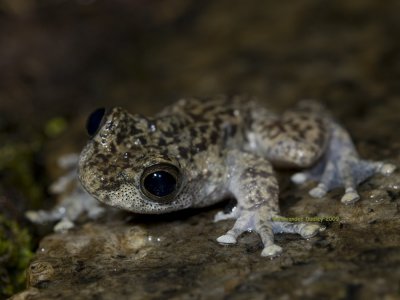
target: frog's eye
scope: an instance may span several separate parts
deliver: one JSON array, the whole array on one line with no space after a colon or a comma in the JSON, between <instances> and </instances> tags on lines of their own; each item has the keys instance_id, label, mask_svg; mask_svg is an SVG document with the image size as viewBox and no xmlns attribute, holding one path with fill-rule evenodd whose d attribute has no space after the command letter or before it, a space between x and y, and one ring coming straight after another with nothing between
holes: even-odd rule
<instances>
[{"instance_id":1,"label":"frog's eye","mask_svg":"<svg viewBox=\"0 0 400 300\"><path fill-rule=\"evenodd\" d=\"M87 120L86 124L86 128L87 132L91 137L95 135L100 127L102 123L106 110L105 108L99 108L97 109L91 113Z\"/></svg>"},{"instance_id":2,"label":"frog's eye","mask_svg":"<svg viewBox=\"0 0 400 300\"><path fill-rule=\"evenodd\" d=\"M179 178L179 170L175 166L167 164L158 164L150 167L145 170L142 175L141 180L141 189L144 194L151 200L163 203L172 200L176 193L178 188Z\"/></svg>"}]
</instances>

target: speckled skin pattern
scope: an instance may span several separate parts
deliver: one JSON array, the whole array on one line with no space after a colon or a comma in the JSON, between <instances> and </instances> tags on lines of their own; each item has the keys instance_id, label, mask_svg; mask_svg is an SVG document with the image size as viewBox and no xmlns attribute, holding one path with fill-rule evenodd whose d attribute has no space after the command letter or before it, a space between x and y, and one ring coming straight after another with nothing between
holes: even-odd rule
<instances>
[{"instance_id":1,"label":"speckled skin pattern","mask_svg":"<svg viewBox=\"0 0 400 300\"><path fill-rule=\"evenodd\" d=\"M79 179L86 190L100 201L108 205L136 213L159 214L188 208L209 206L230 196L237 198L237 205L229 214L217 213L215 221L236 218L233 228L217 239L219 243L228 244L235 243L239 235L245 231L253 230L259 234L264 245L262 255L272 257L278 255L283 249L274 243L274 233L297 233L306 239L315 235L322 229L315 224L274 221L279 215L279 189L273 167L294 167L307 170L293 175L293 181L300 183L310 179L320 180L319 185L309 192L312 196L321 197L333 187L344 186L347 190L341 202L352 203L359 199L355 186L376 172L392 173L394 166L360 160L347 132L338 125L321 106L313 102L304 102L281 115L275 115L252 99L241 96L232 97L222 96L211 99L184 99L165 109L153 118L130 114L122 108L114 108L107 111L102 125L83 150L79 160ZM146 169L159 164L173 166L179 171L176 192L166 201L156 201L147 197L142 188L141 178Z\"/></svg>"}]
</instances>

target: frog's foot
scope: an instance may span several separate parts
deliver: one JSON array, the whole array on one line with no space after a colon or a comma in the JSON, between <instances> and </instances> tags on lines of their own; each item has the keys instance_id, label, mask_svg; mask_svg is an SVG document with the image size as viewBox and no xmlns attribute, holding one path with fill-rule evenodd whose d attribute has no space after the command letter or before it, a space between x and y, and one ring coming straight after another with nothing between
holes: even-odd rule
<instances>
[{"instance_id":1,"label":"frog's foot","mask_svg":"<svg viewBox=\"0 0 400 300\"><path fill-rule=\"evenodd\" d=\"M53 209L48 211L41 210L37 211L27 211L25 214L26 218L32 222L37 224L41 224L51 222L58 221L53 228L55 232L62 232L67 231L75 226L74 222L66 214L66 208L62 206L58 206Z\"/></svg>"},{"instance_id":2,"label":"frog's foot","mask_svg":"<svg viewBox=\"0 0 400 300\"><path fill-rule=\"evenodd\" d=\"M264 249L261 255L272 257L279 255L282 251L281 247L275 245L273 241L274 237L272 227L272 222L267 220L268 221L261 221L259 212L255 211L242 210L234 225L226 234L219 237L217 241L222 244L234 244L237 242L237 238L243 233L247 231L256 231L260 236L262 240L264 245Z\"/></svg>"},{"instance_id":3,"label":"frog's foot","mask_svg":"<svg viewBox=\"0 0 400 300\"><path fill-rule=\"evenodd\" d=\"M362 182L377 173L385 175L390 175L396 168L394 165L385 163L365 160L360 159L354 146L347 132L337 124L332 124L332 136L325 154L316 165L309 170L294 174L291 178L293 182L300 184L309 180L316 180L320 183L308 193L313 197L318 198L325 196L327 192L337 187L345 187L345 193L340 200L344 204L351 204L361 199L357 191L357 186Z\"/></svg>"},{"instance_id":4,"label":"frog's foot","mask_svg":"<svg viewBox=\"0 0 400 300\"><path fill-rule=\"evenodd\" d=\"M390 175L397 168L391 164L387 164L380 162L361 160L355 157L350 157L349 159L343 158L335 162L329 161L319 179L320 181L316 187L310 190L309 194L313 197L320 198L326 195L326 193L334 188L342 186L345 188L345 192L341 199L342 204L350 204L354 203L360 199L360 197L357 191L357 186L363 181L377 173L380 173L384 175ZM292 179L294 181L302 176L296 173ZM308 174L303 177L306 178L313 178L312 174Z\"/></svg>"},{"instance_id":5,"label":"frog's foot","mask_svg":"<svg viewBox=\"0 0 400 300\"><path fill-rule=\"evenodd\" d=\"M28 218L31 222L36 223L43 223L61 220L65 215L65 208L61 206L62 207L57 207L49 211L42 210L34 211L27 211L25 214L26 218Z\"/></svg>"},{"instance_id":6,"label":"frog's foot","mask_svg":"<svg viewBox=\"0 0 400 300\"><path fill-rule=\"evenodd\" d=\"M316 224L312 224L300 222L274 221L276 219L281 220L286 218L277 216L273 217L262 218L263 214L259 212L243 211L237 219L233 227L223 235L216 239L220 244L234 244L237 242L237 238L245 231L256 231L260 236L264 245L264 248L261 254L263 256L272 258L277 256L282 253L282 248L274 243L274 233L294 233L299 234L304 238L311 238L326 228Z\"/></svg>"},{"instance_id":7,"label":"frog's foot","mask_svg":"<svg viewBox=\"0 0 400 300\"><path fill-rule=\"evenodd\" d=\"M96 219L102 215L105 211L105 210L96 199L89 195L82 187L79 182L74 191L70 195L62 197L60 203L52 209L48 211L41 210L37 211L27 211L25 215L33 223L41 224L50 222L59 221L54 227L54 231L65 231L75 226L74 223L82 213L86 212L88 217L91 219Z\"/></svg>"},{"instance_id":8,"label":"frog's foot","mask_svg":"<svg viewBox=\"0 0 400 300\"><path fill-rule=\"evenodd\" d=\"M63 176L59 178L49 187L49 191L53 194L59 195L59 202L53 209L46 211L42 210L36 211L28 211L24 214L31 222L39 224L50 222L58 221L54 227L54 231L66 231L69 229L74 227L74 223L82 213L86 212L88 217L91 219L96 219L102 215L105 211L105 210L96 199L91 196L84 190L77 177L77 166L80 155L72 154L62 156L58 161L58 165L63 169L68 170L68 172Z\"/></svg>"},{"instance_id":9,"label":"frog's foot","mask_svg":"<svg viewBox=\"0 0 400 300\"><path fill-rule=\"evenodd\" d=\"M341 202L345 204L349 204L354 203L360 199L360 197L355 187L347 187L345 190L345 194L341 197ZM325 196L327 192L333 188L334 187L328 187L323 183L319 183L318 186L310 190L309 193L312 197L317 198L321 198Z\"/></svg>"},{"instance_id":10,"label":"frog's foot","mask_svg":"<svg viewBox=\"0 0 400 300\"><path fill-rule=\"evenodd\" d=\"M326 228L316 224L312 224L300 222L272 221L272 227L273 233L291 233L300 234L303 238L308 239L315 236ZM262 256L271 257L271 258L281 254L282 248L274 244L267 246L265 246L261 254Z\"/></svg>"}]
</instances>

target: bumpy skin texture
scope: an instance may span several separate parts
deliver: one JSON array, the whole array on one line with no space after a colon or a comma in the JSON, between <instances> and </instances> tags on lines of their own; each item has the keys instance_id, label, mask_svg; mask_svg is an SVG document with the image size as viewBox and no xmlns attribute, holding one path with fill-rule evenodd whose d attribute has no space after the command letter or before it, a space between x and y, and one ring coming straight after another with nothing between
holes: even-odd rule
<instances>
[{"instance_id":1,"label":"bumpy skin texture","mask_svg":"<svg viewBox=\"0 0 400 300\"><path fill-rule=\"evenodd\" d=\"M233 228L216 240L221 243L235 243L238 236L245 231L254 229L260 236L264 245L262 256L276 256L283 250L274 243L274 233L279 232L297 233L306 238L314 236L321 228L314 224L273 221L279 214L278 196L279 188L272 166L307 168L311 169L293 176L294 182L302 182L308 179L322 180L320 184L310 192L312 196L321 197L330 189L337 186L346 186L346 193L342 200L346 204L359 200L355 185L377 171L390 174L394 168L390 165L359 160L347 132L334 122L322 107L312 102L305 102L279 116L260 106L253 100L242 96L232 97L223 96L206 100L184 99L165 109L154 118L132 115L120 108L114 108L108 111L99 130L90 140L82 152L79 161L79 178L85 189L98 200L108 205L137 213L158 214L187 208L208 206L232 195L237 199L237 207L229 214L217 213L215 221L236 218ZM174 165L179 171L176 190L171 199L155 201L144 193L142 176L146 169L159 164Z\"/></svg>"}]
</instances>

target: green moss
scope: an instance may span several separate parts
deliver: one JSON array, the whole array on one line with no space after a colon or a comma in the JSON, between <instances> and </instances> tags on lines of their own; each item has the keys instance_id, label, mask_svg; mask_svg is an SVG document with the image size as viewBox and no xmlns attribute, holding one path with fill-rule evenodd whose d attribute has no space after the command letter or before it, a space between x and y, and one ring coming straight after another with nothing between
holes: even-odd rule
<instances>
[{"instance_id":1,"label":"green moss","mask_svg":"<svg viewBox=\"0 0 400 300\"><path fill-rule=\"evenodd\" d=\"M65 119L60 117L56 117L51 119L45 124L44 131L47 137L54 138L58 136L65 131L67 127L67 123Z\"/></svg>"},{"instance_id":2,"label":"green moss","mask_svg":"<svg viewBox=\"0 0 400 300\"><path fill-rule=\"evenodd\" d=\"M8 220L4 216L0 215L0 299L11 295L24 287L26 278L26 274L25 271L33 255L31 248L31 239L29 233L26 229L22 229L15 221Z\"/></svg>"},{"instance_id":3,"label":"green moss","mask_svg":"<svg viewBox=\"0 0 400 300\"><path fill-rule=\"evenodd\" d=\"M17 142L4 138L5 143L0 146L0 174L3 174L2 179L2 186L5 190L8 187L13 187L23 193L26 198L30 200L30 205L38 207L40 204L43 194L43 187L40 186L37 181L37 176L35 176L33 166L35 157L41 147L42 143L39 138L38 140L29 142Z\"/></svg>"},{"instance_id":4,"label":"green moss","mask_svg":"<svg viewBox=\"0 0 400 300\"><path fill-rule=\"evenodd\" d=\"M22 128L6 122L7 120L0 119L0 160L0 196L10 209L6 211L0 211L0 299L10 296L24 288L25 284L25 271L33 254L30 234L27 228L23 228L14 219L21 219L25 209L37 209L42 206L47 183L44 175L41 171L40 157L43 146L47 141L60 135L67 127L67 121L60 117L55 117L44 124L42 128L36 132L34 128Z\"/></svg>"},{"instance_id":5,"label":"green moss","mask_svg":"<svg viewBox=\"0 0 400 300\"><path fill-rule=\"evenodd\" d=\"M44 144L48 138L55 137L65 129L65 121L59 117L51 120L43 127L42 132L36 132L29 128L21 128L1 125L8 124L0 120L0 140L4 142L0 144L0 196L7 210L0 209L0 300L24 289L26 280L25 271L33 254L31 238L28 228L24 228L13 219L21 220L23 214L26 209L36 209L42 206L43 199L45 199L46 177L40 173L41 169L39 158Z\"/></svg>"}]
</instances>

